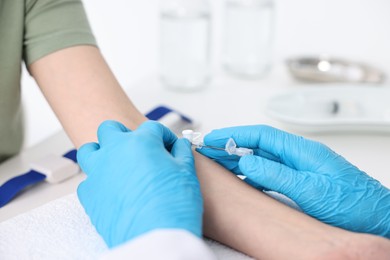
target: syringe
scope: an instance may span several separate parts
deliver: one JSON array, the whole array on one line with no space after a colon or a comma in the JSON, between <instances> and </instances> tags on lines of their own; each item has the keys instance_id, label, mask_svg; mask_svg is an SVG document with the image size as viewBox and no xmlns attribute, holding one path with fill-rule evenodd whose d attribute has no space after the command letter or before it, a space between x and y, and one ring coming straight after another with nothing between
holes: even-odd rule
<instances>
[{"instance_id":1,"label":"syringe","mask_svg":"<svg viewBox=\"0 0 390 260\"><path fill-rule=\"evenodd\" d=\"M225 146L225 148L206 145L201 141L201 133L199 132L193 132L195 131L188 129L190 130L183 130L182 132L183 138L184 138L188 139L191 143L193 145L197 148L200 149L205 148L217 150L225 151L230 155L244 156L245 155L253 155L253 150L248 148L241 147L237 147L237 146L233 138L229 138Z\"/></svg>"}]
</instances>

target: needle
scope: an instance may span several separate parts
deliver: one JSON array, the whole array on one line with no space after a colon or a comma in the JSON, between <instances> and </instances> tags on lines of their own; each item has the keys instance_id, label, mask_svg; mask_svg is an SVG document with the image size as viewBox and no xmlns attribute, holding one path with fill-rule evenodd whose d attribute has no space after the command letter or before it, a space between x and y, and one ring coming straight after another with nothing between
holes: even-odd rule
<instances>
[{"instance_id":1,"label":"needle","mask_svg":"<svg viewBox=\"0 0 390 260\"><path fill-rule=\"evenodd\" d=\"M201 144L196 144L192 143L192 145L193 145L200 149L205 148L217 150L226 151L226 149L224 148L212 146Z\"/></svg>"}]
</instances>

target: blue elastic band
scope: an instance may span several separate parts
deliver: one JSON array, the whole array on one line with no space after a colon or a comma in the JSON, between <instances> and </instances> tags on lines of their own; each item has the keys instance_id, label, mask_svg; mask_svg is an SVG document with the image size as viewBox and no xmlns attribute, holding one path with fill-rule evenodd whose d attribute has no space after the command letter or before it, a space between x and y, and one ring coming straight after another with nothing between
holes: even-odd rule
<instances>
[{"instance_id":1,"label":"blue elastic band","mask_svg":"<svg viewBox=\"0 0 390 260\"><path fill-rule=\"evenodd\" d=\"M77 162L77 151L78 150L75 149L71 150L64 154L63 157L67 158L75 162L76 164Z\"/></svg>"},{"instance_id":2,"label":"blue elastic band","mask_svg":"<svg viewBox=\"0 0 390 260\"><path fill-rule=\"evenodd\" d=\"M192 120L184 115L172 109L165 106L159 106L151 111L145 115L148 119L157 121L167 114L173 112L177 113L181 118L183 120L189 123L192 123Z\"/></svg>"},{"instance_id":3,"label":"blue elastic band","mask_svg":"<svg viewBox=\"0 0 390 260\"><path fill-rule=\"evenodd\" d=\"M25 189L29 187L45 180L46 176L34 170L30 170L30 171L24 174L12 178L0 186L0 208L7 204L10 201L19 193ZM62 156L69 159L77 163L77 150L73 149Z\"/></svg>"},{"instance_id":4,"label":"blue elastic band","mask_svg":"<svg viewBox=\"0 0 390 260\"><path fill-rule=\"evenodd\" d=\"M0 207L3 207L5 205L20 192L26 188L42 181L46 178L46 176L40 173L33 170L31 170L25 174L15 177L11 179L6 182L1 186L0 187Z\"/></svg>"}]
</instances>

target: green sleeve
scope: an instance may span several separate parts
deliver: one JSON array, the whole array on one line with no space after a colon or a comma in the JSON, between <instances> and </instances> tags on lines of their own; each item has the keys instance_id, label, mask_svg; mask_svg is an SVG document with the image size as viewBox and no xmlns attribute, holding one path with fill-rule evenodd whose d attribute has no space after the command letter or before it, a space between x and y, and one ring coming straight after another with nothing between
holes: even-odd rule
<instances>
[{"instance_id":1,"label":"green sleeve","mask_svg":"<svg viewBox=\"0 0 390 260\"><path fill-rule=\"evenodd\" d=\"M96 46L96 42L90 28L81 0L26 0L25 16L24 49L24 59L27 65L31 64L35 61L55 51L69 47L79 45L92 45Z\"/></svg>"}]
</instances>

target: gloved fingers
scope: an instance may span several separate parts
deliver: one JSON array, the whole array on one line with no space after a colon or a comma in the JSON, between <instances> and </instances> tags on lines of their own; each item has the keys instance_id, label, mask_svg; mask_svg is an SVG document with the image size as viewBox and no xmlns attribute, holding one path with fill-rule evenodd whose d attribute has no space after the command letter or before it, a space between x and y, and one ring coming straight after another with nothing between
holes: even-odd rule
<instances>
[{"instance_id":1,"label":"gloved fingers","mask_svg":"<svg viewBox=\"0 0 390 260\"><path fill-rule=\"evenodd\" d=\"M201 147L203 148L196 148L196 151L209 158L215 161L230 171L231 171L236 174L241 174L241 172L238 166L239 157L235 155L230 155L225 151L213 149L205 147ZM253 149L254 153L254 154L267 159L272 160L276 162L280 162L280 159L275 156L260 149Z\"/></svg>"},{"instance_id":2,"label":"gloved fingers","mask_svg":"<svg viewBox=\"0 0 390 260\"><path fill-rule=\"evenodd\" d=\"M117 132L118 133L123 133L130 132L130 130L125 126L121 123L113 120L107 120L100 124L100 125L97 132L97 135L100 146L104 146L115 140Z\"/></svg>"},{"instance_id":3,"label":"gloved fingers","mask_svg":"<svg viewBox=\"0 0 390 260\"><path fill-rule=\"evenodd\" d=\"M208 147L204 147L200 149L196 147L196 151L209 158L213 160L224 167L230 171L233 171L235 174L239 174L239 172L236 172L232 170L236 169L239 170L238 165L238 163L239 157L235 155L230 155L225 151L207 148Z\"/></svg>"},{"instance_id":4,"label":"gloved fingers","mask_svg":"<svg viewBox=\"0 0 390 260\"><path fill-rule=\"evenodd\" d=\"M265 188L257 183L251 180L250 178L246 177L247 178L243 179L244 182L253 187L257 189L263 191L261 190L265 190Z\"/></svg>"},{"instance_id":5,"label":"gloved fingers","mask_svg":"<svg viewBox=\"0 0 390 260\"><path fill-rule=\"evenodd\" d=\"M196 148L196 151L209 158L217 161L230 158L231 159L234 157L238 162L238 157L234 155L229 155L226 151L222 150L219 150L206 147L201 147L203 148ZM280 159L276 156L261 149L255 148L250 148L254 150L254 155L260 156L264 158L278 162L280 162Z\"/></svg>"},{"instance_id":6,"label":"gloved fingers","mask_svg":"<svg viewBox=\"0 0 390 260\"><path fill-rule=\"evenodd\" d=\"M297 171L279 163L266 159L256 156L248 155L250 156L243 156L238 163L242 173L249 179L246 183L254 183L259 186L263 187L268 190L275 191L283 194L293 199L297 196L296 190L301 187L302 183L305 178L304 176L304 172ZM310 185L308 182L304 185Z\"/></svg>"},{"instance_id":7,"label":"gloved fingers","mask_svg":"<svg viewBox=\"0 0 390 260\"><path fill-rule=\"evenodd\" d=\"M165 147L170 151L171 150L173 145L176 141L177 140L177 136L168 128L156 121L149 120L141 124L137 129L137 131L147 131L152 133L162 139L163 142Z\"/></svg>"},{"instance_id":8,"label":"gloved fingers","mask_svg":"<svg viewBox=\"0 0 390 260\"><path fill-rule=\"evenodd\" d=\"M241 126L231 127L213 130L212 132L208 134L204 137L204 141L205 145L215 146L224 148L229 138L233 138L235 141L238 147L244 147L254 149L259 147L259 136L261 128L265 126L258 125L260 126Z\"/></svg>"},{"instance_id":9,"label":"gloved fingers","mask_svg":"<svg viewBox=\"0 0 390 260\"><path fill-rule=\"evenodd\" d=\"M86 205L92 205L92 202L95 198L96 200L96 194L94 190L92 190L93 188L88 181L89 180L85 180L81 182L77 188L77 195L80 202L83 206L87 214L89 215L91 210L91 207ZM91 194L94 194L92 197Z\"/></svg>"},{"instance_id":10,"label":"gloved fingers","mask_svg":"<svg viewBox=\"0 0 390 260\"><path fill-rule=\"evenodd\" d=\"M235 141L238 147L242 147L249 148L254 150L254 154L277 162L281 162L279 155L269 152L260 145L261 134L262 130L270 127L262 125L256 126L244 126L232 127L214 130L209 134L204 137L204 141L205 145L220 147L224 148L229 138L233 138ZM206 150L205 150L204 154L209 157L213 158L214 154Z\"/></svg>"},{"instance_id":11,"label":"gloved fingers","mask_svg":"<svg viewBox=\"0 0 390 260\"><path fill-rule=\"evenodd\" d=\"M232 172L237 175L242 174L238 166L238 162L240 157L238 157L234 159L228 159L214 160L214 161L222 166L228 170Z\"/></svg>"},{"instance_id":12,"label":"gloved fingers","mask_svg":"<svg viewBox=\"0 0 390 260\"><path fill-rule=\"evenodd\" d=\"M277 162L280 162L292 168L299 170L313 171L322 165L324 160L329 154L329 152L324 145L280 130L266 125L258 125L256 126L246 126L226 128L212 131L210 134L205 136L204 141L206 145L217 145L231 137L234 139L239 147L257 148L265 153L258 155Z\"/></svg>"},{"instance_id":13,"label":"gloved fingers","mask_svg":"<svg viewBox=\"0 0 390 260\"><path fill-rule=\"evenodd\" d=\"M181 162L190 167L194 167L194 159L191 147L191 143L187 139L183 138L180 138L175 142L171 150L171 152L172 156Z\"/></svg>"},{"instance_id":14,"label":"gloved fingers","mask_svg":"<svg viewBox=\"0 0 390 260\"><path fill-rule=\"evenodd\" d=\"M96 143L92 142L91 143L87 143L83 145L78 149L77 154L77 161L84 173L88 174L89 172L89 159L93 154L95 152L100 149L100 145Z\"/></svg>"},{"instance_id":15,"label":"gloved fingers","mask_svg":"<svg viewBox=\"0 0 390 260\"><path fill-rule=\"evenodd\" d=\"M223 150L219 150L213 149L207 147L203 147L201 148L196 148L195 150L201 154L211 159L220 159L225 158L230 156L227 152Z\"/></svg>"},{"instance_id":16,"label":"gloved fingers","mask_svg":"<svg viewBox=\"0 0 390 260\"><path fill-rule=\"evenodd\" d=\"M250 127L249 126L247 134L253 139L251 142L257 139L259 148L269 154L274 156L274 158L267 158L274 161L282 163L290 168L302 171L316 171L324 162L328 158L330 154L326 146L314 141L306 139L301 136L294 135L272 127L263 125Z\"/></svg>"},{"instance_id":17,"label":"gloved fingers","mask_svg":"<svg viewBox=\"0 0 390 260\"><path fill-rule=\"evenodd\" d=\"M261 149L254 149L254 155L256 155L266 159L271 160L275 162L279 162L280 164L281 160L278 156L274 155L271 153L265 151Z\"/></svg>"},{"instance_id":18,"label":"gloved fingers","mask_svg":"<svg viewBox=\"0 0 390 260\"><path fill-rule=\"evenodd\" d=\"M85 199L89 196L85 196L86 193L87 195L86 188L86 184L84 180L83 182L81 182L77 188L77 193L79 200L82 205L85 205Z\"/></svg>"}]
</instances>

